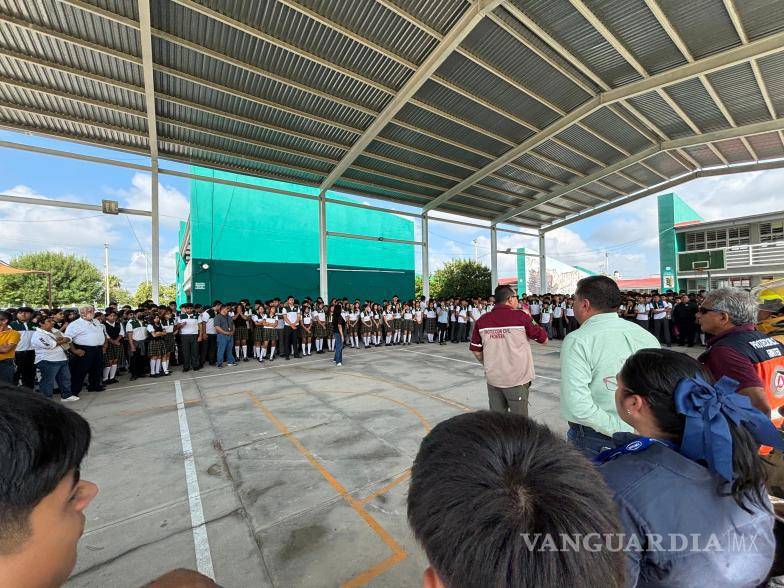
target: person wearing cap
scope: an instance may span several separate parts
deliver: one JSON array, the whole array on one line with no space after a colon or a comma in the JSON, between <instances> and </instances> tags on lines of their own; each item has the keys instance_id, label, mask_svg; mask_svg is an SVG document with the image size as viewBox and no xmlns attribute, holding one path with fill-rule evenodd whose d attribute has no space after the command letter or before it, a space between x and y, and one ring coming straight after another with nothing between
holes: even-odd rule
<instances>
[{"instance_id":1,"label":"person wearing cap","mask_svg":"<svg viewBox=\"0 0 784 588\"><path fill-rule=\"evenodd\" d=\"M35 351L32 346L32 336L36 329L36 324L31 320L35 311L29 307L21 307L17 309L16 320L10 322L9 327L20 333L20 339L15 352L15 360L17 372L16 377L22 386L32 389L35 387L35 377L36 373L35 362Z\"/></svg>"},{"instance_id":2,"label":"person wearing cap","mask_svg":"<svg viewBox=\"0 0 784 588\"><path fill-rule=\"evenodd\" d=\"M88 391L99 392L105 390L102 379L103 363L103 347L106 337L103 324L95 319L95 309L91 304L79 307L80 318L69 324L64 334L71 339L71 395L79 396L86 376L88 380Z\"/></svg>"}]
</instances>

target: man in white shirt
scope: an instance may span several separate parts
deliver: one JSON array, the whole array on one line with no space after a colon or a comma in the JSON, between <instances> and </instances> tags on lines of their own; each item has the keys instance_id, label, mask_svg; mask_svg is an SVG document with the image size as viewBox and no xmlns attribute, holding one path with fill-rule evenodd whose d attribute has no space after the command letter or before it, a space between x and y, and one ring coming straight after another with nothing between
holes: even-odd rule
<instances>
[{"instance_id":1,"label":"man in white shirt","mask_svg":"<svg viewBox=\"0 0 784 588\"><path fill-rule=\"evenodd\" d=\"M199 325L199 315L194 312L194 307L192 303L187 302L182 305L181 310L176 319L176 323L181 343L183 372L187 372L191 369L198 371L201 367L198 347Z\"/></svg>"},{"instance_id":2,"label":"man in white shirt","mask_svg":"<svg viewBox=\"0 0 784 588\"><path fill-rule=\"evenodd\" d=\"M640 326L647 330L649 329L649 323L650 313L653 307L649 302L647 302L643 296L638 296L636 305L635 306L635 322Z\"/></svg>"},{"instance_id":3,"label":"man in white shirt","mask_svg":"<svg viewBox=\"0 0 784 588\"><path fill-rule=\"evenodd\" d=\"M298 341L300 317L300 307L295 302L293 296L289 296L282 310L284 325L284 330L285 348L279 353L289 361L293 349L295 358L301 357L299 352Z\"/></svg>"},{"instance_id":4,"label":"man in white shirt","mask_svg":"<svg viewBox=\"0 0 784 588\"><path fill-rule=\"evenodd\" d=\"M71 395L79 396L86 376L88 379L88 391L96 392L105 390L102 377L103 363L103 347L106 337L103 325L95 319L95 309L92 305L79 307L80 318L70 323L66 329L65 336L70 338L72 356L70 369L71 373Z\"/></svg>"},{"instance_id":5,"label":"man in white shirt","mask_svg":"<svg viewBox=\"0 0 784 588\"><path fill-rule=\"evenodd\" d=\"M39 391L48 398L52 398L54 381L56 381L60 392L62 401L67 402L77 401L80 397L71 395L71 381L67 358L63 345L67 345L70 341L68 337L63 336L54 326L54 318L45 316L40 323L38 328L32 335L31 344L35 354L35 365L42 375L39 384Z\"/></svg>"},{"instance_id":6,"label":"man in white shirt","mask_svg":"<svg viewBox=\"0 0 784 588\"><path fill-rule=\"evenodd\" d=\"M211 308L205 309L199 319L201 324L200 331L200 367L209 361L209 365L216 365L217 349L217 332L214 326L214 320L222 304L220 300L215 300Z\"/></svg>"}]
</instances>

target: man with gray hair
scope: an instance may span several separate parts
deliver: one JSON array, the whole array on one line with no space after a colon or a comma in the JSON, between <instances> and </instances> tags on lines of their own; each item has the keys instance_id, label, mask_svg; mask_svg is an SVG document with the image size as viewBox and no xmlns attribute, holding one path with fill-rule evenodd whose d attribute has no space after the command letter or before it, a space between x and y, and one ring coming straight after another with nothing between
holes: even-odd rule
<instances>
[{"instance_id":1,"label":"man with gray hair","mask_svg":"<svg viewBox=\"0 0 784 588\"><path fill-rule=\"evenodd\" d=\"M784 345L756 329L758 304L751 294L743 290L730 288L722 288L707 292L703 301L697 312L697 319L704 333L709 335L706 351L699 358L717 380L725 375L739 382L739 392L749 397L752 403L757 409L778 419L779 413L771 411L784 406Z\"/></svg>"},{"instance_id":2,"label":"man with gray hair","mask_svg":"<svg viewBox=\"0 0 784 588\"><path fill-rule=\"evenodd\" d=\"M78 397L82 389L85 377L88 376L88 391L96 392L105 390L102 377L103 361L103 345L106 339L106 335L102 324L95 319L95 308L90 305L79 307L80 318L70 323L66 329L64 335L71 339L71 360L70 364L71 378L71 395Z\"/></svg>"}]
</instances>

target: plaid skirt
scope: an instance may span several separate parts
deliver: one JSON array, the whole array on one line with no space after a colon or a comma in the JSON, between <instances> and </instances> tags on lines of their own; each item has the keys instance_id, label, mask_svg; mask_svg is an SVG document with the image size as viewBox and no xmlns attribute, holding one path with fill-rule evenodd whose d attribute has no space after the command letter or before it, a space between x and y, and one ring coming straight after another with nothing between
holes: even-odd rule
<instances>
[{"instance_id":1,"label":"plaid skirt","mask_svg":"<svg viewBox=\"0 0 784 588\"><path fill-rule=\"evenodd\" d=\"M167 333L164 338L165 348L165 353L171 354L175 352L176 342L174 333Z\"/></svg>"},{"instance_id":2,"label":"plaid skirt","mask_svg":"<svg viewBox=\"0 0 784 588\"><path fill-rule=\"evenodd\" d=\"M147 355L151 357L156 356L161 356L166 353L166 349L165 342L163 337L156 337L148 339L147 344Z\"/></svg>"},{"instance_id":3,"label":"plaid skirt","mask_svg":"<svg viewBox=\"0 0 784 588\"><path fill-rule=\"evenodd\" d=\"M431 334L435 334L436 332L437 318L425 318L425 325L426 333Z\"/></svg>"},{"instance_id":4,"label":"plaid skirt","mask_svg":"<svg viewBox=\"0 0 784 588\"><path fill-rule=\"evenodd\" d=\"M359 332L359 322L355 323L357 324L352 325L350 324L348 329L350 334L353 335L357 335Z\"/></svg>"},{"instance_id":5,"label":"plaid skirt","mask_svg":"<svg viewBox=\"0 0 784 588\"><path fill-rule=\"evenodd\" d=\"M370 334L374 332L375 330L371 320L371 322L369 323L360 322L361 328L361 332L364 334Z\"/></svg>"},{"instance_id":6,"label":"plaid skirt","mask_svg":"<svg viewBox=\"0 0 784 588\"><path fill-rule=\"evenodd\" d=\"M303 341L312 340L313 336L313 327L311 322L311 327L309 331L303 326L303 327L299 329L300 333L300 340Z\"/></svg>"},{"instance_id":7,"label":"plaid skirt","mask_svg":"<svg viewBox=\"0 0 784 588\"><path fill-rule=\"evenodd\" d=\"M269 328L266 327L262 328L256 328L261 330L261 336L256 340L260 340L264 342L270 342L268 341L276 342L278 338L277 333L277 328Z\"/></svg>"},{"instance_id":8,"label":"plaid skirt","mask_svg":"<svg viewBox=\"0 0 784 588\"><path fill-rule=\"evenodd\" d=\"M255 326L253 332L253 336L254 342L260 342L265 341L268 339L264 339L264 332L265 328L260 326Z\"/></svg>"},{"instance_id":9,"label":"plaid skirt","mask_svg":"<svg viewBox=\"0 0 784 588\"><path fill-rule=\"evenodd\" d=\"M394 318L392 322L392 327L393 331L397 331L401 329L402 323L402 319L400 318Z\"/></svg>"},{"instance_id":10,"label":"plaid skirt","mask_svg":"<svg viewBox=\"0 0 784 588\"><path fill-rule=\"evenodd\" d=\"M377 334L381 332L381 320L374 320L372 323L371 329L370 333L375 333Z\"/></svg>"},{"instance_id":11,"label":"plaid skirt","mask_svg":"<svg viewBox=\"0 0 784 588\"><path fill-rule=\"evenodd\" d=\"M331 320L327 320L325 325L326 331L326 336L331 338L333 334L334 328L333 324Z\"/></svg>"},{"instance_id":12,"label":"plaid skirt","mask_svg":"<svg viewBox=\"0 0 784 588\"><path fill-rule=\"evenodd\" d=\"M109 341L103 355L104 357L104 364L108 365L116 360L117 363L120 363L124 356L124 352L123 345L114 345Z\"/></svg>"},{"instance_id":13,"label":"plaid skirt","mask_svg":"<svg viewBox=\"0 0 784 588\"><path fill-rule=\"evenodd\" d=\"M314 324L313 330L315 338L322 338L326 336L326 324L322 325L322 324L318 322Z\"/></svg>"},{"instance_id":14,"label":"plaid skirt","mask_svg":"<svg viewBox=\"0 0 784 588\"><path fill-rule=\"evenodd\" d=\"M234 337L235 341L248 340L249 330L247 326L235 326L235 330Z\"/></svg>"},{"instance_id":15,"label":"plaid skirt","mask_svg":"<svg viewBox=\"0 0 784 588\"><path fill-rule=\"evenodd\" d=\"M413 329L413 323L414 323L413 319L402 319L402 330L404 331L411 332Z\"/></svg>"}]
</instances>

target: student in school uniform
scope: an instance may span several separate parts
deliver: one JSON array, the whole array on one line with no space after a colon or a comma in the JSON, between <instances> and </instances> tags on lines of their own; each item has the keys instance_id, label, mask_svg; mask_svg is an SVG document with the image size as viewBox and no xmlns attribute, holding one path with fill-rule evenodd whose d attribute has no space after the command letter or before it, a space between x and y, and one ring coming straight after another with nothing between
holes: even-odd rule
<instances>
[{"instance_id":1,"label":"student in school uniform","mask_svg":"<svg viewBox=\"0 0 784 588\"><path fill-rule=\"evenodd\" d=\"M180 337L181 353L181 363L183 367L183 372L187 372L191 370L197 371L201 368L200 364L198 348L199 326L199 313L195 311L194 307L192 303L187 302L182 305L181 310L176 319L176 325L178 333Z\"/></svg>"},{"instance_id":2,"label":"student in school uniform","mask_svg":"<svg viewBox=\"0 0 784 588\"><path fill-rule=\"evenodd\" d=\"M328 307L325 313L325 324L327 348L328 352L333 352L335 348L335 343L334 328L333 317L335 310L335 303L333 298L333 300Z\"/></svg>"},{"instance_id":3,"label":"student in school uniform","mask_svg":"<svg viewBox=\"0 0 784 588\"><path fill-rule=\"evenodd\" d=\"M446 345L448 334L449 336L449 324L451 311L448 309L450 308L447 302L443 301L436 309L438 325L438 341L440 345Z\"/></svg>"},{"instance_id":4,"label":"student in school uniform","mask_svg":"<svg viewBox=\"0 0 784 588\"><path fill-rule=\"evenodd\" d=\"M402 306L402 325L401 323L402 338L401 345L411 345L411 340L413 328L413 313L409 304L407 303Z\"/></svg>"},{"instance_id":5,"label":"student in school uniform","mask_svg":"<svg viewBox=\"0 0 784 588\"><path fill-rule=\"evenodd\" d=\"M161 320L160 316L156 310L151 317L151 321L147 326L147 331L150 337L147 347L147 353L149 360L151 378L157 378L167 374L162 369L162 359L165 354L165 340L166 332Z\"/></svg>"},{"instance_id":6,"label":"student in school uniform","mask_svg":"<svg viewBox=\"0 0 784 588\"><path fill-rule=\"evenodd\" d=\"M175 332L175 322L170 307L167 306L160 309L161 317L161 323L164 328L165 335L163 339L164 341L164 352L161 358L161 371L163 375L170 375L169 367L172 358L174 357L176 349Z\"/></svg>"},{"instance_id":7,"label":"student in school uniform","mask_svg":"<svg viewBox=\"0 0 784 588\"><path fill-rule=\"evenodd\" d=\"M35 351L32 345L32 337L36 330L36 325L32 320L35 311L29 307L19 307L16 313L16 320L9 323L9 327L19 333L20 339L16 347L15 355L16 371L15 381L20 382L21 385L32 390L35 386L36 373L35 360Z\"/></svg>"},{"instance_id":8,"label":"student in school uniform","mask_svg":"<svg viewBox=\"0 0 784 588\"><path fill-rule=\"evenodd\" d=\"M317 354L324 354L324 342L326 335L326 314L323 301L319 298L316 303L316 306L314 314L314 335L316 351Z\"/></svg>"},{"instance_id":9,"label":"student in school uniform","mask_svg":"<svg viewBox=\"0 0 784 588\"><path fill-rule=\"evenodd\" d=\"M313 336L313 318L310 305L307 301L302 308L301 339L302 343L301 344L302 352L303 356L310 356Z\"/></svg>"},{"instance_id":10,"label":"student in school uniform","mask_svg":"<svg viewBox=\"0 0 784 588\"><path fill-rule=\"evenodd\" d=\"M437 330L437 314L434 302L429 300L425 312L425 330L428 343L433 343L434 341Z\"/></svg>"},{"instance_id":11,"label":"student in school uniform","mask_svg":"<svg viewBox=\"0 0 784 588\"><path fill-rule=\"evenodd\" d=\"M292 352L297 359L301 357L298 345L301 307L295 301L294 296L288 296L285 305L281 308L284 322L284 346L280 351L280 355L290 360Z\"/></svg>"},{"instance_id":12,"label":"student in school uniform","mask_svg":"<svg viewBox=\"0 0 784 588\"><path fill-rule=\"evenodd\" d=\"M371 305L368 302L361 314L360 321L361 319L361 325L362 337L365 349L368 349L372 345L373 331L373 314Z\"/></svg>"},{"instance_id":13,"label":"student in school uniform","mask_svg":"<svg viewBox=\"0 0 784 588\"><path fill-rule=\"evenodd\" d=\"M462 300L456 311L457 321L457 329L456 338L458 342L467 342L466 336L468 316L468 308L467 301Z\"/></svg>"},{"instance_id":14,"label":"student in school uniform","mask_svg":"<svg viewBox=\"0 0 784 588\"><path fill-rule=\"evenodd\" d=\"M413 340L418 344L424 343L424 311L419 301L414 301L413 312Z\"/></svg>"},{"instance_id":15,"label":"student in school uniform","mask_svg":"<svg viewBox=\"0 0 784 588\"><path fill-rule=\"evenodd\" d=\"M559 297L557 297L551 306L552 318L551 324L554 335L554 338L560 339L564 339L563 310L562 302Z\"/></svg>"},{"instance_id":16,"label":"student in school uniform","mask_svg":"<svg viewBox=\"0 0 784 588\"><path fill-rule=\"evenodd\" d=\"M250 316L250 323L252 326L253 354L253 358L262 361L263 336L263 332L266 316L267 316L265 307L259 304L255 306L253 313Z\"/></svg>"},{"instance_id":17,"label":"student in school uniform","mask_svg":"<svg viewBox=\"0 0 784 588\"><path fill-rule=\"evenodd\" d=\"M106 319L103 324L104 330L106 334L106 340L104 344L103 386L120 382L116 377L118 366L123 357L124 350L123 345L123 340L125 337L125 331L122 324L118 319L118 314L116 310L109 309L106 314Z\"/></svg>"},{"instance_id":18,"label":"student in school uniform","mask_svg":"<svg viewBox=\"0 0 784 588\"><path fill-rule=\"evenodd\" d=\"M672 305L658 294L653 296L651 304L652 308L650 325L652 334L658 339L661 344L671 348L670 328L669 323L669 313L671 313Z\"/></svg>"},{"instance_id":19,"label":"student in school uniform","mask_svg":"<svg viewBox=\"0 0 784 588\"><path fill-rule=\"evenodd\" d=\"M394 329L394 313L391 302L386 305L386 306L382 315L382 319L385 329L385 346L390 346L392 341Z\"/></svg>"},{"instance_id":20,"label":"student in school uniform","mask_svg":"<svg viewBox=\"0 0 784 588\"><path fill-rule=\"evenodd\" d=\"M214 326L214 319L221 305L221 301L215 300L211 308L204 309L201 315L201 328L200 333L201 337L200 346L200 365L207 363L214 366L216 362L217 348L217 333Z\"/></svg>"},{"instance_id":21,"label":"student in school uniform","mask_svg":"<svg viewBox=\"0 0 784 588\"><path fill-rule=\"evenodd\" d=\"M574 299L570 298L564 311L567 328L568 332L573 332L579 328L579 323L576 318L574 310Z\"/></svg>"},{"instance_id":22,"label":"student in school uniform","mask_svg":"<svg viewBox=\"0 0 784 588\"><path fill-rule=\"evenodd\" d=\"M647 330L649 329L649 319L651 311L653 307L651 304L646 302L644 297L639 296L635 308L635 322L640 326Z\"/></svg>"},{"instance_id":23,"label":"student in school uniform","mask_svg":"<svg viewBox=\"0 0 784 588\"><path fill-rule=\"evenodd\" d=\"M449 340L454 343L458 342L457 338L459 305L459 301L450 299L449 304Z\"/></svg>"},{"instance_id":24,"label":"student in school uniform","mask_svg":"<svg viewBox=\"0 0 784 588\"><path fill-rule=\"evenodd\" d=\"M380 304L374 303L372 306L372 344L380 348L382 339L382 309Z\"/></svg>"},{"instance_id":25,"label":"student in school uniform","mask_svg":"<svg viewBox=\"0 0 784 588\"><path fill-rule=\"evenodd\" d=\"M392 325L393 333L393 345L398 345L401 341L402 319L402 305L398 302L393 304L393 321Z\"/></svg>"},{"instance_id":26,"label":"student in school uniform","mask_svg":"<svg viewBox=\"0 0 784 588\"><path fill-rule=\"evenodd\" d=\"M547 333L548 339L553 339L552 310L551 305L549 301L545 301L542 305L540 319L540 325L544 328Z\"/></svg>"},{"instance_id":27,"label":"student in school uniform","mask_svg":"<svg viewBox=\"0 0 784 588\"><path fill-rule=\"evenodd\" d=\"M351 348L359 349L359 342L360 322L361 312L360 303L357 301L350 307L348 319L348 327L350 344Z\"/></svg>"},{"instance_id":28,"label":"student in school uniform","mask_svg":"<svg viewBox=\"0 0 784 588\"><path fill-rule=\"evenodd\" d=\"M233 316L231 316L234 326L234 354L236 362L243 361L249 361L247 354L247 344L249 337L248 321L250 317L245 306L241 302L233 307Z\"/></svg>"},{"instance_id":29,"label":"student in school uniform","mask_svg":"<svg viewBox=\"0 0 784 588\"><path fill-rule=\"evenodd\" d=\"M144 309L140 308L135 311L134 316L126 325L126 334L128 339L130 358L129 357L130 379L132 381L145 376L145 364L147 356L147 340L148 336L147 325L145 321L145 313Z\"/></svg>"},{"instance_id":30,"label":"student in school uniform","mask_svg":"<svg viewBox=\"0 0 784 588\"><path fill-rule=\"evenodd\" d=\"M258 336L261 342L260 352L258 358L259 362L263 362L266 357L269 357L269 361L274 361L277 346L279 341L278 334L278 318L275 310L271 305L265 309L263 307L259 309L260 315L256 315L262 319L263 327L260 332L254 335L254 337Z\"/></svg>"},{"instance_id":31,"label":"student in school uniform","mask_svg":"<svg viewBox=\"0 0 784 588\"><path fill-rule=\"evenodd\" d=\"M481 301L476 301L473 305L469 310L468 316L469 320L468 335L469 342L471 340L476 323L483 313L483 309L484 305Z\"/></svg>"}]
</instances>

